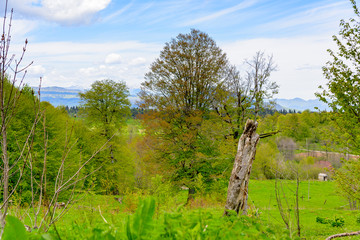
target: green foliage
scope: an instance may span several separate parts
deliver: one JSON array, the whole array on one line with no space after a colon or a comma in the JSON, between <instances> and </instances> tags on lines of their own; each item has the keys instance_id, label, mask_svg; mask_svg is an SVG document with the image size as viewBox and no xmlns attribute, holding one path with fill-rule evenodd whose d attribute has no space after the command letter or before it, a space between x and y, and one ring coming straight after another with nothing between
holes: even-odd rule
<instances>
[{"instance_id":1,"label":"green foliage","mask_svg":"<svg viewBox=\"0 0 360 240\"><path fill-rule=\"evenodd\" d=\"M249 204L255 214L251 217L233 215L228 218L222 216L224 197L217 203L209 202L212 192L204 200L208 202L200 208L182 206L186 201L186 192L179 190L178 194L170 195L168 201L173 203L165 212L156 200L155 211L150 219L146 217L151 224L142 239L297 239L294 232L286 231L280 222L281 218L278 212L274 195L274 180L251 180L249 184ZM122 206L114 200L114 196L96 195L87 195L82 197L62 220L56 223L56 227L61 239L128 239L126 228L129 222L131 227L135 218L135 212L142 212L140 205L136 210L136 203L131 209L124 205L131 204L139 198L150 197L142 192L128 192L124 198ZM335 194L335 182L310 181L310 185L306 182L301 182L299 191L300 201L300 215L302 230L302 237L308 239L324 239L328 236L341 232L350 232L358 229L357 218L359 214L357 211L344 211L345 200ZM329 224L316 224L315 220L317 216L326 217L334 221L340 215L346 223L339 231L338 227L333 227ZM43 233L33 230L29 235L29 239L58 239L55 229L51 228L47 234L49 238L45 238ZM285 181L284 189L288 197L293 195L294 181ZM108 223L104 222L97 209L97 205L101 205L102 214ZM289 206L292 211L294 204L290 199ZM23 219L24 222L30 222L30 219ZM310 198L306 197L309 190ZM159 185L168 183L162 181Z\"/></svg>"},{"instance_id":2,"label":"green foliage","mask_svg":"<svg viewBox=\"0 0 360 240\"><path fill-rule=\"evenodd\" d=\"M204 179L201 173L200 173L196 176L195 180L194 185L197 193L201 195L203 195L204 194L206 189L205 189L206 187L204 181Z\"/></svg>"},{"instance_id":3,"label":"green foliage","mask_svg":"<svg viewBox=\"0 0 360 240\"><path fill-rule=\"evenodd\" d=\"M151 66L150 71L145 76L145 82L142 83L142 92L139 94L146 107L152 107L161 111L174 112L178 112L182 113L186 116L192 115L196 111L207 111L216 97L217 89L221 86L221 82L225 75L228 62L226 55L207 34L198 30L192 29L190 33L186 34L180 34L165 45L159 56Z\"/></svg>"},{"instance_id":4,"label":"green foliage","mask_svg":"<svg viewBox=\"0 0 360 240\"><path fill-rule=\"evenodd\" d=\"M331 222L331 226L334 227L343 227L345 224L345 222L343 218L341 217L335 217L335 219Z\"/></svg>"},{"instance_id":5,"label":"green foliage","mask_svg":"<svg viewBox=\"0 0 360 240\"><path fill-rule=\"evenodd\" d=\"M149 198L139 202L138 208L134 215L131 217L129 216L126 226L126 231L127 239L131 240L142 239L151 239L152 235L150 233L154 226L153 225L153 217L155 210L155 200L151 198Z\"/></svg>"},{"instance_id":6,"label":"green foliage","mask_svg":"<svg viewBox=\"0 0 360 240\"><path fill-rule=\"evenodd\" d=\"M97 81L92 84L91 89L79 94L81 100L82 114L85 118L86 122L90 124L92 132L86 136L82 136L82 140L81 144L87 152L90 157L94 150L108 141L106 148L94 158L95 162L88 167L92 169L97 169L102 166L96 173L97 185L96 189L107 194L118 194L133 186L134 182L132 176L134 173L134 168L131 154L121 131L121 128L130 114L130 103L128 99L129 94L128 89L124 82L117 82L107 79L108 80ZM97 145L88 146L88 139L93 139Z\"/></svg>"},{"instance_id":7,"label":"green foliage","mask_svg":"<svg viewBox=\"0 0 360 240\"><path fill-rule=\"evenodd\" d=\"M316 222L322 224L327 224L331 222L331 220L327 218L319 217L320 216L316 217Z\"/></svg>"},{"instance_id":8,"label":"green foliage","mask_svg":"<svg viewBox=\"0 0 360 240\"><path fill-rule=\"evenodd\" d=\"M189 34L180 34L165 45L158 58L152 64L149 71L145 76L140 97L143 102L143 107L149 109L143 118L146 131L145 141L150 149L149 158L145 159L152 162L151 167L155 163L169 173L171 179L179 185L185 185L190 188L194 189L194 180L200 173L205 182L211 181L211 177L219 173L218 166L223 172L226 167L220 166L221 154L218 147L222 143L214 140L223 139L224 131L217 115L210 110L223 96L223 81L226 76L228 68L228 62L226 55L206 33L193 29ZM208 128L212 131L204 131Z\"/></svg>"},{"instance_id":9,"label":"green foliage","mask_svg":"<svg viewBox=\"0 0 360 240\"><path fill-rule=\"evenodd\" d=\"M6 218L6 222L4 230L2 237L3 240L25 240L29 239L26 233L26 231L24 225L15 217L8 215Z\"/></svg>"},{"instance_id":10,"label":"green foliage","mask_svg":"<svg viewBox=\"0 0 360 240\"><path fill-rule=\"evenodd\" d=\"M271 179L275 178L276 172L278 169L277 163L277 159L279 154L279 152L274 142L268 142L266 143L260 144L260 145L257 149L256 155L253 164L253 169L251 177L253 178L260 179Z\"/></svg>"},{"instance_id":11,"label":"green foliage","mask_svg":"<svg viewBox=\"0 0 360 240\"><path fill-rule=\"evenodd\" d=\"M101 229L97 228L95 228L92 230L93 234L89 239L90 240L115 240L116 238L112 235L111 230L111 228L110 228L106 230Z\"/></svg>"},{"instance_id":12,"label":"green foliage","mask_svg":"<svg viewBox=\"0 0 360 240\"><path fill-rule=\"evenodd\" d=\"M316 222L320 223L321 224L330 224L330 226L335 227L343 227L345 225L345 221L344 218L335 216L334 220L328 219L330 218L325 218L321 217L317 216L319 217L316 217Z\"/></svg>"},{"instance_id":13,"label":"green foliage","mask_svg":"<svg viewBox=\"0 0 360 240\"><path fill-rule=\"evenodd\" d=\"M164 179L162 175L156 175L152 177L151 178L149 189L149 192L155 199L159 206L160 205L165 205L170 203L171 205L173 198L173 188L174 188L173 184L169 181Z\"/></svg>"},{"instance_id":14,"label":"green foliage","mask_svg":"<svg viewBox=\"0 0 360 240\"><path fill-rule=\"evenodd\" d=\"M247 239L289 239L288 232L276 231L263 225L256 219L243 216L239 217L235 215L227 218L215 215L210 212L200 210L188 212L181 208L174 212L170 213L165 213L158 219L153 218L155 203L152 199L144 199L139 205L138 209L134 215L128 218L126 225L126 239L232 239L236 238Z\"/></svg>"},{"instance_id":15,"label":"green foliage","mask_svg":"<svg viewBox=\"0 0 360 240\"><path fill-rule=\"evenodd\" d=\"M358 57L360 53L359 51L360 35L360 14L355 1L351 0L352 6L354 10L355 18L350 18L349 22L341 19L340 26L339 36L333 36L333 40L337 44L338 50L334 51L330 49L327 50L332 58L323 68L324 75L328 82L325 87L319 87L323 91L317 94L318 98L329 105L333 112L333 118L339 131L338 140L342 143L343 147L348 147L357 152L360 152L360 101L359 97L360 91L360 84L359 71L360 61Z\"/></svg>"},{"instance_id":16,"label":"green foliage","mask_svg":"<svg viewBox=\"0 0 360 240\"><path fill-rule=\"evenodd\" d=\"M338 193L342 195L344 198L349 200L350 205L350 209L357 209L358 207L357 203L360 199L360 174L359 176L360 168L360 159L354 159L353 160L344 162L341 168L335 170L334 178L336 182Z\"/></svg>"},{"instance_id":17,"label":"green foliage","mask_svg":"<svg viewBox=\"0 0 360 240\"><path fill-rule=\"evenodd\" d=\"M119 127L130 114L130 103L128 99L129 92L124 82L116 82L112 80L106 79L107 80L97 81L91 85L91 89L79 94L81 100L84 113L89 121L102 129L104 135L108 140L112 135L115 127Z\"/></svg>"}]
</instances>

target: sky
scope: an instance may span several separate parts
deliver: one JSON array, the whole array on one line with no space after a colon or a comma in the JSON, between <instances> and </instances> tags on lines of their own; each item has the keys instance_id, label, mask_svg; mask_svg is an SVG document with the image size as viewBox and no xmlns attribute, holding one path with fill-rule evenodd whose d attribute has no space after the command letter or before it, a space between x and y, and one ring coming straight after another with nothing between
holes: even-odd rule
<instances>
[{"instance_id":1,"label":"sky","mask_svg":"<svg viewBox=\"0 0 360 240\"><path fill-rule=\"evenodd\" d=\"M20 56L25 38L29 41L23 61L24 66L33 61L24 80L31 86L38 86L40 77L42 78L42 86L76 87L89 88L94 81L105 79L124 81L130 89L138 89L150 65L159 55L165 44L180 33L188 33L194 28L207 33L227 55L230 62L238 67L241 73L245 73L244 60L252 58L257 51L264 51L266 55L272 55L278 70L272 73L271 79L280 85L279 94L275 97L289 99L297 97L305 99L315 99L314 93L318 91L318 86L327 84L322 74L322 68L330 58L327 49L337 49L331 37L338 33L340 20L354 17L352 6L349 0L197 0L18 0L8 0L9 7L14 9L11 31L12 37L10 52ZM1 0L0 11L4 12L5 2Z\"/></svg>"}]
</instances>

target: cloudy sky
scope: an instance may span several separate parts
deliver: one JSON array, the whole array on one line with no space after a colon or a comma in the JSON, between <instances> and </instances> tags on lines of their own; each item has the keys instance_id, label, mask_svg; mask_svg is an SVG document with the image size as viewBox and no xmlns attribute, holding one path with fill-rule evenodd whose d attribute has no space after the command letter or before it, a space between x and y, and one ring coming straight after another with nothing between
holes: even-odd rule
<instances>
[{"instance_id":1,"label":"cloudy sky","mask_svg":"<svg viewBox=\"0 0 360 240\"><path fill-rule=\"evenodd\" d=\"M306 99L313 99L318 86L326 83L321 68L329 58L326 49L335 47L331 36L338 33L340 19L347 19L353 16L352 6L348 0L184 0L9 0L10 8L14 9L11 52L19 55L26 37L29 42L24 62L34 61L25 80L32 86L38 86L40 76L43 78L43 86L58 86L65 87L76 86L87 88L95 81L108 78L118 81L125 81L131 89L139 87L149 66L159 54L165 43L180 33L188 33L192 27L208 33L227 54L231 63L243 68L244 59L248 59L260 50L272 55L279 69L270 77L280 85L280 92L277 98L289 98L300 97ZM0 8L4 12L4 1L2 0Z\"/></svg>"}]
</instances>

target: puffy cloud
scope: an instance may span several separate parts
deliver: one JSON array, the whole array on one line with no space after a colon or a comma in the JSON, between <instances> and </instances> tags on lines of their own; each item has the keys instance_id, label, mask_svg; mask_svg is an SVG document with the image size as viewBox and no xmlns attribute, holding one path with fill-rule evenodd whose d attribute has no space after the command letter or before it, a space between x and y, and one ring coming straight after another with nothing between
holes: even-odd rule
<instances>
[{"instance_id":1,"label":"puffy cloud","mask_svg":"<svg viewBox=\"0 0 360 240\"><path fill-rule=\"evenodd\" d=\"M46 71L46 69L41 65L32 65L27 69L29 74L34 75L43 75Z\"/></svg>"},{"instance_id":2,"label":"puffy cloud","mask_svg":"<svg viewBox=\"0 0 360 240\"><path fill-rule=\"evenodd\" d=\"M108 64L114 64L121 63L122 61L122 59L120 55L115 53L111 53L107 55L105 59L105 63Z\"/></svg>"},{"instance_id":3,"label":"puffy cloud","mask_svg":"<svg viewBox=\"0 0 360 240\"><path fill-rule=\"evenodd\" d=\"M25 55L24 64L34 60L36 65L40 65L47 70L43 76L42 86L55 86L66 87L75 85L79 85L84 88L88 88L95 80L110 79L117 81L125 81L129 88L139 88L140 84L144 80L144 75L148 70L149 63L155 59L162 47L160 44L146 43L130 41L124 42L88 43L56 42L51 42L33 43L29 45L29 48ZM39 75L30 74L24 79L30 86L37 86L39 81ZM22 49L22 44L11 45L17 49Z\"/></svg>"},{"instance_id":4,"label":"puffy cloud","mask_svg":"<svg viewBox=\"0 0 360 240\"><path fill-rule=\"evenodd\" d=\"M90 22L93 18L95 14L104 9L108 6L111 0L74 0L70 1L58 0L15 0L13 4L17 10L26 15L40 17L46 20L68 25L73 24L85 24Z\"/></svg>"},{"instance_id":5,"label":"puffy cloud","mask_svg":"<svg viewBox=\"0 0 360 240\"><path fill-rule=\"evenodd\" d=\"M85 75L88 76L93 75L98 73L98 69L97 69L94 67L89 67L87 68L80 68L79 71L80 73Z\"/></svg>"},{"instance_id":6,"label":"puffy cloud","mask_svg":"<svg viewBox=\"0 0 360 240\"><path fill-rule=\"evenodd\" d=\"M146 59L141 57L137 57L139 58L136 58L132 60L131 60L129 64L132 66L137 66L142 65L146 63Z\"/></svg>"}]
</instances>

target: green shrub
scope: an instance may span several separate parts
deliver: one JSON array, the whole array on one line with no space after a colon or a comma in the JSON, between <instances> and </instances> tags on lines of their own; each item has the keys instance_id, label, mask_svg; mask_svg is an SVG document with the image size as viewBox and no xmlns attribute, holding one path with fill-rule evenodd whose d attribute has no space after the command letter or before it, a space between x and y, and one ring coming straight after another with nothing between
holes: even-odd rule
<instances>
[{"instance_id":1,"label":"green shrub","mask_svg":"<svg viewBox=\"0 0 360 240\"><path fill-rule=\"evenodd\" d=\"M321 224L326 224L330 223L331 220L327 218L320 217L316 217L316 222L320 223Z\"/></svg>"},{"instance_id":2,"label":"green shrub","mask_svg":"<svg viewBox=\"0 0 360 240\"><path fill-rule=\"evenodd\" d=\"M343 227L345 223L344 219L341 217L335 217L335 220L331 221L331 226L334 227Z\"/></svg>"},{"instance_id":3,"label":"green shrub","mask_svg":"<svg viewBox=\"0 0 360 240\"><path fill-rule=\"evenodd\" d=\"M320 223L321 224L329 224L333 227L343 227L345 224L345 220L341 217L335 217L335 219L333 220L327 218L317 217L316 218L316 222Z\"/></svg>"}]
</instances>

